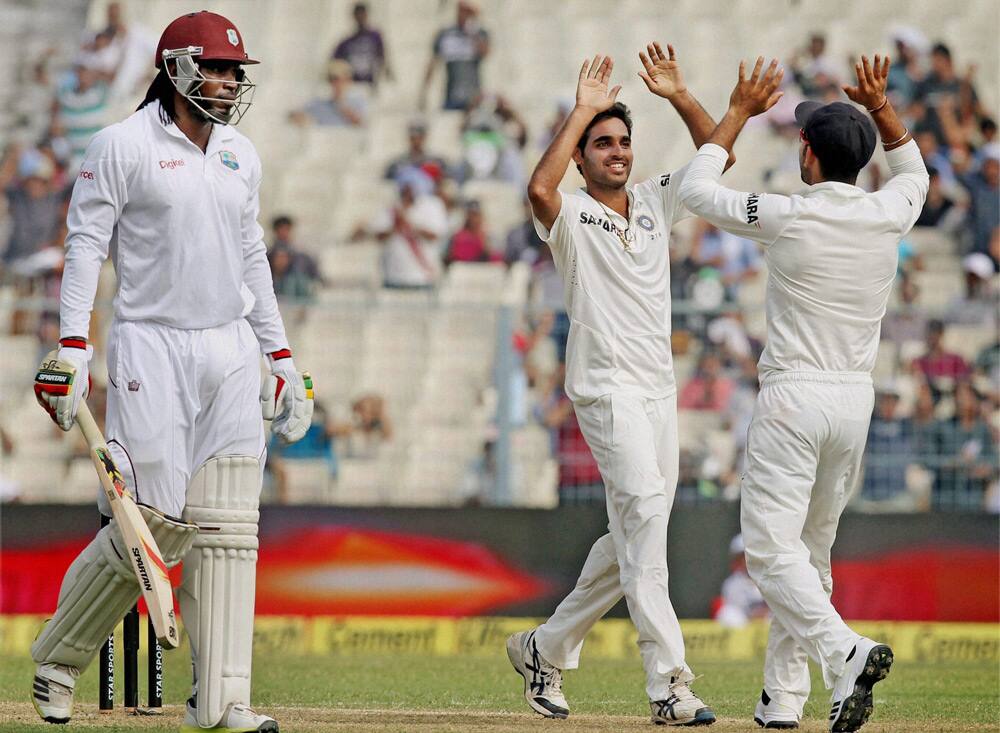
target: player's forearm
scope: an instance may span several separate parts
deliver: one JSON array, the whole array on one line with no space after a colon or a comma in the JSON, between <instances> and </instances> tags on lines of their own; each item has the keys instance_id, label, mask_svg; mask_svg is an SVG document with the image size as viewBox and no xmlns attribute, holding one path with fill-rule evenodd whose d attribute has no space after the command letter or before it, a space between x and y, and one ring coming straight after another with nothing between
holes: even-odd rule
<instances>
[{"instance_id":1,"label":"player's forearm","mask_svg":"<svg viewBox=\"0 0 1000 733\"><path fill-rule=\"evenodd\" d=\"M274 291L273 283L262 241L260 249L247 256L244 262L244 282L254 298L254 305L246 317L259 342L263 353L272 353L289 347L288 341Z\"/></svg>"},{"instance_id":2,"label":"player's forearm","mask_svg":"<svg viewBox=\"0 0 1000 733\"><path fill-rule=\"evenodd\" d=\"M886 98L885 105L870 113L876 125L885 150L892 150L905 144L912 138L903 124L900 120L891 103Z\"/></svg>"},{"instance_id":3,"label":"player's forearm","mask_svg":"<svg viewBox=\"0 0 1000 733\"><path fill-rule=\"evenodd\" d=\"M98 250L77 246L69 246L66 252L63 275L60 290L60 338L78 337L87 338L89 334L90 319L97 290L100 272L104 258Z\"/></svg>"},{"instance_id":4,"label":"player's forearm","mask_svg":"<svg viewBox=\"0 0 1000 733\"><path fill-rule=\"evenodd\" d=\"M732 151L736 140L748 120L749 116L731 106L727 111L706 142L722 147L732 158Z\"/></svg>"},{"instance_id":5,"label":"player's forearm","mask_svg":"<svg viewBox=\"0 0 1000 733\"><path fill-rule=\"evenodd\" d=\"M528 186L529 198L542 197L556 191L572 159L573 152L587 127L596 114L592 110L575 106L543 155L532 174Z\"/></svg>"},{"instance_id":6,"label":"player's forearm","mask_svg":"<svg viewBox=\"0 0 1000 733\"><path fill-rule=\"evenodd\" d=\"M716 128L716 123L712 117L687 89L679 94L673 96L668 99L686 126L697 150L707 142ZM735 157L730 150L730 155L726 165L727 170L735 161Z\"/></svg>"}]
</instances>

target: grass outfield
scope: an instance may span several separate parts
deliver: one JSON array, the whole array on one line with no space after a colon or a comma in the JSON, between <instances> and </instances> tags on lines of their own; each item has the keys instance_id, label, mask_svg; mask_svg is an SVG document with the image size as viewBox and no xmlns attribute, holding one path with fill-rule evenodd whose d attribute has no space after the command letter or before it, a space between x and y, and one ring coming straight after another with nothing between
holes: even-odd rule
<instances>
[{"instance_id":1,"label":"grass outfield","mask_svg":"<svg viewBox=\"0 0 1000 733\"><path fill-rule=\"evenodd\" d=\"M416 656L255 658L254 707L277 718L283 732L374 731L389 733L431 732L608 731L651 730L638 654L633 661L586 661L582 669L566 674L565 688L573 711L568 721L545 720L529 711L521 696L521 681L502 655L494 659ZM991 663L938 665L896 662L888 679L876 687L876 709L865 733L924 733L943 731L996 731L1000 725L1000 671ZM92 665L78 683L77 707L69 728L96 728L112 731L177 731L181 722L189 672L186 648L166 654L165 713L158 717L127 717L120 709L110 715L100 715L96 709L97 665ZM690 660L700 678L693 687L714 709L721 720L710 730L722 733L759 730L750 719L760 687L759 662L703 662ZM21 733L64 730L40 722L27 697L34 666L27 658L0 656L0 730ZM824 718L829 699L814 673L814 695L806 710L806 721L800 730L815 733L826 730ZM145 694L145 665L140 659L141 691Z\"/></svg>"}]
</instances>

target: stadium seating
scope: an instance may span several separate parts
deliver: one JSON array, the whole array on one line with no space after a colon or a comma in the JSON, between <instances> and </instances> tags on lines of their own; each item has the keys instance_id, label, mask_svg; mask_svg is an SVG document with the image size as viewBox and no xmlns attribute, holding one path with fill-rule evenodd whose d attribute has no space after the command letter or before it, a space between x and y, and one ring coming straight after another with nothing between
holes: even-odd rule
<instances>
[{"instance_id":1,"label":"stadium seating","mask_svg":"<svg viewBox=\"0 0 1000 733\"><path fill-rule=\"evenodd\" d=\"M396 77L371 98L370 125L362 130L299 128L288 122L287 113L325 90L324 74L332 43L348 30L351 0L213 0L205 6L231 17L245 35L248 49L264 62L250 73L259 86L254 104L241 128L255 142L264 163L261 222L286 211L299 221L299 240L317 256L327 284L309 305L283 307L298 364L313 371L321 403L344 406L365 390L384 395L398 435L373 459L342 457L336 481L323 461L287 461L292 501L419 504L458 503L471 499L466 477L492 435L497 386L496 355L527 300L529 268L455 263L435 294L380 291L380 243L347 241L351 232L395 199L394 186L381 178L387 162L406 149L406 123L417 114L416 101L435 32L453 21L453 4L436 0L372 0L372 21L384 31ZM570 3L500 0L482 2L482 22L492 35L492 52L484 64L485 89L506 95L528 123L531 138L523 157L530 163L540 154L538 139L559 100L571 100L580 59L597 51L615 53L623 100L632 107L636 120L636 180L683 165L694 150L682 124L663 101L650 96L635 75L637 50L654 37L675 43L690 87L714 115L723 110L739 58L768 53L785 57L815 30L824 30L833 58L889 47L888 29L900 17L919 18L926 32L953 44L963 59L980 59L977 83L987 109L997 108L996 22L997 6L993 0L971 0L962 14L936 0L910 0L860 5L778 0L765 11L781 22L758 23L762 4L744 0L728 2L623 0L614 5L615 34L607 31L609 5L603 0L574 0ZM0 74L0 142L8 141L18 117L33 111L23 106L27 70L18 68L25 52L55 47L54 68L67 66L85 16L95 28L105 15L106 0L25 0L0 4L0 67L20 74ZM47 419L30 398L30 378L40 352L35 336L7 336L12 290L0 288L0 426L26 425L46 447L61 438L40 428ZM546 430L529 424L511 431L512 493L504 501L539 506L554 504L557 475ZM915 275L924 307L939 313L963 293L963 277L952 241L935 232L915 230L908 238L927 266ZM726 175L731 186L761 187L764 171L789 151L789 144L761 125L749 126L737 147L738 165ZM523 188L504 181L465 182L461 196L481 201L487 225L496 244L523 215ZM25 499L37 500L79 488L81 500L92 499L92 476L78 458L63 465L48 460L35 480L23 481ZM429 126L427 150L457 160L463 113L438 110L442 87L440 70L424 116ZM686 447L705 446L722 461L733 446L717 414L682 412L681 435ZM134 0L125 4L128 16L156 33L179 13L174 0ZM744 284L738 298L750 333L762 337L765 277ZM946 333L946 346L971 359L996 336L985 329L958 325ZM920 344L882 345L876 366L876 378L897 377L900 360L921 354ZM26 440L17 440L18 452L4 464L4 474L30 478ZM699 348L674 357L679 384L693 373ZM564 184L575 188L579 179L571 171Z\"/></svg>"}]
</instances>

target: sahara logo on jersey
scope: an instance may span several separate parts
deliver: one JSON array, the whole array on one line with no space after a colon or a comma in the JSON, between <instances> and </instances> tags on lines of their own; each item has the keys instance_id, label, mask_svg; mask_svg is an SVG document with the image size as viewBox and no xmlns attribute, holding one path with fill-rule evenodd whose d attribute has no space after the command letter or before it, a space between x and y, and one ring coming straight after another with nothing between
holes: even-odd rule
<instances>
[{"instance_id":1,"label":"sahara logo on jersey","mask_svg":"<svg viewBox=\"0 0 1000 733\"><path fill-rule=\"evenodd\" d=\"M235 171L239 169L239 165L236 156L232 151L224 150L220 152L221 163L228 168Z\"/></svg>"},{"instance_id":2,"label":"sahara logo on jersey","mask_svg":"<svg viewBox=\"0 0 1000 733\"><path fill-rule=\"evenodd\" d=\"M757 215L760 194L756 193L749 193L747 200L747 224L753 224L758 228L762 228Z\"/></svg>"}]
</instances>

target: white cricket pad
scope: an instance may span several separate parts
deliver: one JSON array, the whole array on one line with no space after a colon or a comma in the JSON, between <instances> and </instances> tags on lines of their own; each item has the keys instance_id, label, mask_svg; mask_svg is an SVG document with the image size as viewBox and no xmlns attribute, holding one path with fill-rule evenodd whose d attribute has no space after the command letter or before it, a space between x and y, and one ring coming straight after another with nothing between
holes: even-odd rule
<instances>
[{"instance_id":1,"label":"white cricket pad","mask_svg":"<svg viewBox=\"0 0 1000 733\"><path fill-rule=\"evenodd\" d=\"M115 626L140 597L139 585L129 560L116 521L112 521L98 532L94 539L73 562L64 576L55 615L46 624L32 645L32 657L36 663L63 664L84 671ZM138 505L168 567L173 567L182 559L196 537L197 527L165 515L150 506Z\"/></svg>"},{"instance_id":2,"label":"white cricket pad","mask_svg":"<svg viewBox=\"0 0 1000 733\"><path fill-rule=\"evenodd\" d=\"M256 458L247 456L223 456L210 459L195 474L188 489L184 518L198 525L199 533L184 560L183 581L178 593L184 623L190 639L197 700L197 723L202 727L216 727L230 704L250 705L250 696L256 565L258 544L258 506L261 483L260 464Z\"/></svg>"}]
</instances>

